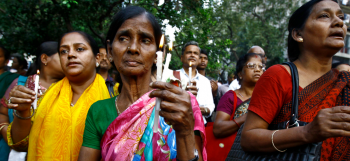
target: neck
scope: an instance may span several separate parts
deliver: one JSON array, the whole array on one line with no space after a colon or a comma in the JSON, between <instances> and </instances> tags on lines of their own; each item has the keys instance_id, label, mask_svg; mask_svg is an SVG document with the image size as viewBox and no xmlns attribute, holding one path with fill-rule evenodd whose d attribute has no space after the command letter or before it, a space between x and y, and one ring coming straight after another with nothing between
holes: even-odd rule
<instances>
[{"instance_id":1,"label":"neck","mask_svg":"<svg viewBox=\"0 0 350 161\"><path fill-rule=\"evenodd\" d=\"M140 76L127 76L121 75L121 77L123 84L121 92L119 96L118 100L124 100L118 102L118 107L121 113L123 111L133 103L136 101L146 93L150 91L152 89L148 86L151 82L151 77L150 79L151 73L152 72L148 72L147 74Z\"/></svg>"},{"instance_id":2,"label":"neck","mask_svg":"<svg viewBox=\"0 0 350 161\"><path fill-rule=\"evenodd\" d=\"M326 73L331 70L332 62L332 57L322 56L322 54L315 54L312 52L311 52L306 51L301 54L300 54L299 58L295 61L293 62L295 63L299 70L313 72L311 73L318 74L322 74Z\"/></svg>"},{"instance_id":3,"label":"neck","mask_svg":"<svg viewBox=\"0 0 350 161\"><path fill-rule=\"evenodd\" d=\"M72 103L75 104L79 98L84 92L94 81L96 76L96 72L94 72L92 76L87 79L70 79L68 78L70 84L72 89L73 93ZM81 81L84 80L86 81Z\"/></svg>"},{"instance_id":4,"label":"neck","mask_svg":"<svg viewBox=\"0 0 350 161\"><path fill-rule=\"evenodd\" d=\"M108 75L108 69L100 68L99 73L104 79L105 81L107 79Z\"/></svg>"},{"instance_id":5,"label":"neck","mask_svg":"<svg viewBox=\"0 0 350 161\"><path fill-rule=\"evenodd\" d=\"M245 100L249 98L251 98L255 85L255 82L254 84L246 82L242 82L241 88L239 90L240 94L242 94L243 95Z\"/></svg>"},{"instance_id":6,"label":"neck","mask_svg":"<svg viewBox=\"0 0 350 161\"><path fill-rule=\"evenodd\" d=\"M4 73L5 72L5 68L0 68L0 75Z\"/></svg>"},{"instance_id":7,"label":"neck","mask_svg":"<svg viewBox=\"0 0 350 161\"><path fill-rule=\"evenodd\" d=\"M206 72L205 73L205 69L201 69L197 68L198 73L204 76L205 76Z\"/></svg>"},{"instance_id":8,"label":"neck","mask_svg":"<svg viewBox=\"0 0 350 161\"><path fill-rule=\"evenodd\" d=\"M51 84L59 81L60 79L61 78L56 78L51 75L49 71L48 73L45 69L46 68L42 68L40 71L42 72L39 75L39 81L41 85L47 89L51 86Z\"/></svg>"},{"instance_id":9,"label":"neck","mask_svg":"<svg viewBox=\"0 0 350 161\"><path fill-rule=\"evenodd\" d=\"M18 69L17 72L18 74L22 74L24 70L22 69Z\"/></svg>"},{"instance_id":10,"label":"neck","mask_svg":"<svg viewBox=\"0 0 350 161\"><path fill-rule=\"evenodd\" d=\"M196 67L192 67L192 77L190 78L194 78L195 77L197 73L196 72ZM189 67L184 67L183 65L183 68L185 71L188 76L189 74Z\"/></svg>"}]
</instances>

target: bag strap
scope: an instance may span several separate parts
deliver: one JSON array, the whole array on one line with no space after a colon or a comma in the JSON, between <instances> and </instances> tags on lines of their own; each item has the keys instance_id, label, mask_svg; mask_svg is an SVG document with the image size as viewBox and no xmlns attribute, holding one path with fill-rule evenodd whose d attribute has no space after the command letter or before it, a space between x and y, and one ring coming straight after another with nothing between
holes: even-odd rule
<instances>
[{"instance_id":1,"label":"bag strap","mask_svg":"<svg viewBox=\"0 0 350 161\"><path fill-rule=\"evenodd\" d=\"M289 123L287 127L288 128L294 127L298 127L299 126L298 119L298 101L299 85L299 81L298 72L297 68L294 63L290 62L286 62L282 64L284 64L288 65L290 67L292 80L292 86L293 84L292 91L292 108L291 117L289 121Z\"/></svg>"},{"instance_id":2,"label":"bag strap","mask_svg":"<svg viewBox=\"0 0 350 161\"><path fill-rule=\"evenodd\" d=\"M25 85L26 82L28 77L27 76L23 76L21 74L18 78L17 86L18 85L26 86Z\"/></svg>"},{"instance_id":3,"label":"bag strap","mask_svg":"<svg viewBox=\"0 0 350 161\"><path fill-rule=\"evenodd\" d=\"M232 90L230 91L232 91L234 95L234 99L233 108L234 109L232 114L231 115L230 120L234 120L233 119L234 116L237 103L237 97L236 93Z\"/></svg>"}]
</instances>

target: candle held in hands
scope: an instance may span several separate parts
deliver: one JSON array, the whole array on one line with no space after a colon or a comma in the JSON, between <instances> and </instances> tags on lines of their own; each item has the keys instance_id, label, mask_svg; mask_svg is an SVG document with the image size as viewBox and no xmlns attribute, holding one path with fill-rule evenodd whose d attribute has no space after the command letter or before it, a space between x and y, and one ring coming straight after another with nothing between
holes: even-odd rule
<instances>
[{"instance_id":1,"label":"candle held in hands","mask_svg":"<svg viewBox=\"0 0 350 161\"><path fill-rule=\"evenodd\" d=\"M158 132L159 114L160 108L160 104L161 100L160 98L156 98L155 113L154 119L153 132L156 133ZM156 62L157 70L157 81L161 81L162 75L162 62L163 52L159 51L157 53L156 51L157 57L157 64ZM162 48L163 46L164 40L164 36L163 34L160 43L159 48Z\"/></svg>"},{"instance_id":2,"label":"candle held in hands","mask_svg":"<svg viewBox=\"0 0 350 161\"><path fill-rule=\"evenodd\" d=\"M34 90L36 94L35 95L35 99L32 105L33 105L34 109L34 111L37 107L37 100L39 85L39 76L40 72L41 71L37 70L37 75L35 77L35 86Z\"/></svg>"},{"instance_id":3,"label":"candle held in hands","mask_svg":"<svg viewBox=\"0 0 350 161\"><path fill-rule=\"evenodd\" d=\"M192 79L192 61L190 61L189 64L189 85L192 86L192 81L191 83Z\"/></svg>"}]
</instances>

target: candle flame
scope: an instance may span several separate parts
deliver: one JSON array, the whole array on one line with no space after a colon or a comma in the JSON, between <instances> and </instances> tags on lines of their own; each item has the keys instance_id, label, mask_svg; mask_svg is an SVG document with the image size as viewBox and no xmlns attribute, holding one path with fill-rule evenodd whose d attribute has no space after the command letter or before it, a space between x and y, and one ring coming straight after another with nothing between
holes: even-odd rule
<instances>
[{"instance_id":1,"label":"candle flame","mask_svg":"<svg viewBox=\"0 0 350 161\"><path fill-rule=\"evenodd\" d=\"M190 61L189 65L191 68L192 64L192 61Z\"/></svg>"},{"instance_id":2,"label":"candle flame","mask_svg":"<svg viewBox=\"0 0 350 161\"><path fill-rule=\"evenodd\" d=\"M40 72L41 71L37 70L37 74L40 74Z\"/></svg>"},{"instance_id":3,"label":"candle flame","mask_svg":"<svg viewBox=\"0 0 350 161\"><path fill-rule=\"evenodd\" d=\"M159 46L159 48L162 48L164 43L164 35L162 35Z\"/></svg>"},{"instance_id":4,"label":"candle flame","mask_svg":"<svg viewBox=\"0 0 350 161\"><path fill-rule=\"evenodd\" d=\"M172 51L173 43L174 42L170 41L169 50L170 51Z\"/></svg>"}]
</instances>

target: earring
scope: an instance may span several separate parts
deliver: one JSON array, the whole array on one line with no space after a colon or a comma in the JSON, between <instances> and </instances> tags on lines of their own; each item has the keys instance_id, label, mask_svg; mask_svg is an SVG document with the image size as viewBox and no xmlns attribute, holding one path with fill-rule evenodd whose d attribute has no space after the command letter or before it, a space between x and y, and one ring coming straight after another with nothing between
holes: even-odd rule
<instances>
[{"instance_id":1,"label":"earring","mask_svg":"<svg viewBox=\"0 0 350 161\"><path fill-rule=\"evenodd\" d=\"M157 59L155 59L154 62L155 65L157 63Z\"/></svg>"},{"instance_id":2,"label":"earring","mask_svg":"<svg viewBox=\"0 0 350 161\"><path fill-rule=\"evenodd\" d=\"M129 47L126 49L129 50L131 48Z\"/></svg>"},{"instance_id":3,"label":"earring","mask_svg":"<svg viewBox=\"0 0 350 161\"><path fill-rule=\"evenodd\" d=\"M47 64L48 63L43 64L46 66Z\"/></svg>"},{"instance_id":4,"label":"earring","mask_svg":"<svg viewBox=\"0 0 350 161\"><path fill-rule=\"evenodd\" d=\"M111 62L114 60L110 57L108 60Z\"/></svg>"},{"instance_id":5,"label":"earring","mask_svg":"<svg viewBox=\"0 0 350 161\"><path fill-rule=\"evenodd\" d=\"M299 38L299 41L302 42L303 42L303 38Z\"/></svg>"},{"instance_id":6,"label":"earring","mask_svg":"<svg viewBox=\"0 0 350 161\"><path fill-rule=\"evenodd\" d=\"M99 63L97 61L96 63L96 67L99 67Z\"/></svg>"},{"instance_id":7,"label":"earring","mask_svg":"<svg viewBox=\"0 0 350 161\"><path fill-rule=\"evenodd\" d=\"M242 79L242 77L239 78Z\"/></svg>"}]
</instances>

